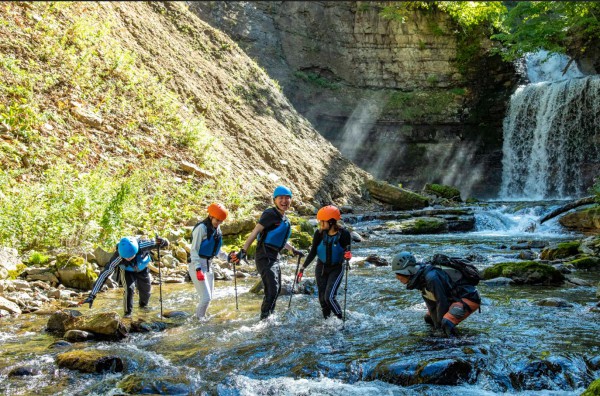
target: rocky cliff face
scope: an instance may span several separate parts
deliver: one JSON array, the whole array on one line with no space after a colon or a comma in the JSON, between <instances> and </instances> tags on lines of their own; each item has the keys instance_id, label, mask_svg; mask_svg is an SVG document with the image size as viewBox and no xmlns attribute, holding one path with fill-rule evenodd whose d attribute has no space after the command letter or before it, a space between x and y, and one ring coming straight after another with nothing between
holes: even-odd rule
<instances>
[{"instance_id":1,"label":"rocky cliff face","mask_svg":"<svg viewBox=\"0 0 600 396\"><path fill-rule=\"evenodd\" d=\"M447 16L412 12L406 14L403 21L383 18L375 3L351 2L193 2L191 7L202 19L227 33L276 80L297 110L307 117L320 133L331 141L345 155L376 176L417 189L427 182L438 182L457 185L465 195L491 196L495 194L500 183L501 171L502 120L506 101L515 83L516 75L512 68L491 57L472 57L468 68L460 62L466 51L453 32L455 28Z\"/></svg>"}]
</instances>

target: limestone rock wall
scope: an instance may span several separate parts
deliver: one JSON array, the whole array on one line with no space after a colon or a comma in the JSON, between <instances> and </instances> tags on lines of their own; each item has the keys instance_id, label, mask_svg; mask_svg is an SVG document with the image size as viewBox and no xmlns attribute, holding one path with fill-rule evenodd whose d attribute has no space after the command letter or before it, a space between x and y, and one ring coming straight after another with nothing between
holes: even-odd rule
<instances>
[{"instance_id":1,"label":"limestone rock wall","mask_svg":"<svg viewBox=\"0 0 600 396\"><path fill-rule=\"evenodd\" d=\"M494 196L500 183L501 171L502 121L506 102L516 82L516 72L495 58L479 57L466 73L457 62L460 50L451 20L444 14L406 13L403 21L383 18L376 2L191 2L189 8L208 23L228 34L278 82L296 109L306 116L321 134L331 141L346 156L377 177L418 190L429 181L459 186L463 195Z\"/></svg>"}]
</instances>

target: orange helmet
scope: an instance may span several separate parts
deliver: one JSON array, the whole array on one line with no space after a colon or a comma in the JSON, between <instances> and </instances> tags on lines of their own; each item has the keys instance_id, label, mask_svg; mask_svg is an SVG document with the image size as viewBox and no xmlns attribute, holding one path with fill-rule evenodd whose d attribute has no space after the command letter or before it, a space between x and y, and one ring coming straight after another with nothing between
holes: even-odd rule
<instances>
[{"instance_id":1,"label":"orange helmet","mask_svg":"<svg viewBox=\"0 0 600 396\"><path fill-rule=\"evenodd\" d=\"M209 215L221 221L223 221L227 218L228 214L227 210L222 204L218 203L213 203L208 206L207 210Z\"/></svg>"},{"instance_id":2,"label":"orange helmet","mask_svg":"<svg viewBox=\"0 0 600 396\"><path fill-rule=\"evenodd\" d=\"M320 209L317 214L317 220L322 221L328 221L332 219L336 220L337 221L341 220L341 217L340 210L336 207L332 205L328 205Z\"/></svg>"}]
</instances>

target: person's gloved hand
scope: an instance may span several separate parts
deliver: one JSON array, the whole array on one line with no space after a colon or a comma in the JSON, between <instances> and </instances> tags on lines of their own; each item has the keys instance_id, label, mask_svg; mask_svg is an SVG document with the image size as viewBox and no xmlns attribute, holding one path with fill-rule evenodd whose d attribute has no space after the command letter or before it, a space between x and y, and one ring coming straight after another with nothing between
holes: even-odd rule
<instances>
[{"instance_id":1,"label":"person's gloved hand","mask_svg":"<svg viewBox=\"0 0 600 396\"><path fill-rule=\"evenodd\" d=\"M79 302L79 304L80 306L84 304L89 304L89 307L91 310L95 297L89 296L87 298L82 301Z\"/></svg>"},{"instance_id":2,"label":"person's gloved hand","mask_svg":"<svg viewBox=\"0 0 600 396\"><path fill-rule=\"evenodd\" d=\"M246 251L244 249L240 249L240 250L236 255L237 262L245 259L246 257Z\"/></svg>"},{"instance_id":3,"label":"person's gloved hand","mask_svg":"<svg viewBox=\"0 0 600 396\"><path fill-rule=\"evenodd\" d=\"M165 248L169 246L169 242L167 239L160 237L157 236L156 238L156 242L161 248Z\"/></svg>"},{"instance_id":4,"label":"person's gloved hand","mask_svg":"<svg viewBox=\"0 0 600 396\"><path fill-rule=\"evenodd\" d=\"M230 252L227 256L227 262L229 263L234 261L234 258L236 258L236 252L232 252L234 251Z\"/></svg>"},{"instance_id":5,"label":"person's gloved hand","mask_svg":"<svg viewBox=\"0 0 600 396\"><path fill-rule=\"evenodd\" d=\"M197 268L196 271L196 277L198 281L204 281L205 279L205 275L203 273L201 268Z\"/></svg>"},{"instance_id":6,"label":"person's gloved hand","mask_svg":"<svg viewBox=\"0 0 600 396\"><path fill-rule=\"evenodd\" d=\"M301 258L305 256L305 253L302 251L295 248L292 248L293 255L295 256L299 256Z\"/></svg>"},{"instance_id":7,"label":"person's gloved hand","mask_svg":"<svg viewBox=\"0 0 600 396\"><path fill-rule=\"evenodd\" d=\"M301 280L303 276L303 269L301 268L298 273L297 275L296 282L299 283L300 283Z\"/></svg>"},{"instance_id":8,"label":"person's gloved hand","mask_svg":"<svg viewBox=\"0 0 600 396\"><path fill-rule=\"evenodd\" d=\"M344 259L346 260L350 260L352 258L352 254L351 251L347 250L349 251L345 251L344 255Z\"/></svg>"}]
</instances>

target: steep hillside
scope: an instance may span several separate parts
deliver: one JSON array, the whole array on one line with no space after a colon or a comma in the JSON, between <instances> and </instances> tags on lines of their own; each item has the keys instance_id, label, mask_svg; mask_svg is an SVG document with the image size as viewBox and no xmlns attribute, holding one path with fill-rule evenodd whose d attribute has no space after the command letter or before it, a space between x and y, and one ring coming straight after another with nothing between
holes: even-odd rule
<instances>
[{"instance_id":1,"label":"steep hillside","mask_svg":"<svg viewBox=\"0 0 600 396\"><path fill-rule=\"evenodd\" d=\"M123 232L163 230L187 222L190 218L203 215L205 206L212 200L220 200L233 209L233 217L241 217L267 202L272 188L280 183L292 187L297 204L348 203L360 201L363 179L369 175L341 156L340 152L317 133L303 117L297 114L275 83L225 35L201 21L181 3L87 3L32 3L1 3L0 8L0 196L0 244L26 249L93 244L111 245Z\"/></svg>"}]
</instances>

